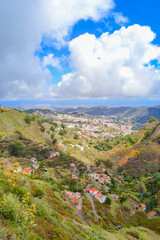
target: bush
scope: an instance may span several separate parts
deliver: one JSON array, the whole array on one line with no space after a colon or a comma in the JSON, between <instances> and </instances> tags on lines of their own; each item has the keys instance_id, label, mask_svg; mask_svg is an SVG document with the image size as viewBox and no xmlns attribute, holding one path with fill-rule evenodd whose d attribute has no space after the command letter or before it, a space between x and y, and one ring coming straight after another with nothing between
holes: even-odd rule
<instances>
[{"instance_id":1,"label":"bush","mask_svg":"<svg viewBox=\"0 0 160 240\"><path fill-rule=\"evenodd\" d=\"M41 125L40 129L43 133L45 131L45 127L42 125Z\"/></svg>"},{"instance_id":2,"label":"bush","mask_svg":"<svg viewBox=\"0 0 160 240\"><path fill-rule=\"evenodd\" d=\"M111 198L107 196L106 199L105 204L110 205L111 205Z\"/></svg>"},{"instance_id":3,"label":"bush","mask_svg":"<svg viewBox=\"0 0 160 240\"><path fill-rule=\"evenodd\" d=\"M20 197L20 201L21 200L25 193L26 195L27 191L25 188L15 185L12 191L12 193L13 193Z\"/></svg>"},{"instance_id":4,"label":"bush","mask_svg":"<svg viewBox=\"0 0 160 240\"><path fill-rule=\"evenodd\" d=\"M123 206L126 211L130 212L131 211L131 207L129 201L127 201L127 200L123 202Z\"/></svg>"},{"instance_id":5,"label":"bush","mask_svg":"<svg viewBox=\"0 0 160 240\"><path fill-rule=\"evenodd\" d=\"M150 117L149 122L150 123L152 123L153 122L158 120L154 117Z\"/></svg>"},{"instance_id":6,"label":"bush","mask_svg":"<svg viewBox=\"0 0 160 240\"><path fill-rule=\"evenodd\" d=\"M42 238L36 234L32 232L30 233L26 236L26 240L42 240Z\"/></svg>"},{"instance_id":7,"label":"bush","mask_svg":"<svg viewBox=\"0 0 160 240\"><path fill-rule=\"evenodd\" d=\"M18 212L17 205L17 201L11 194L7 196L3 195L3 196L0 202L0 215L4 218L8 220L14 221L15 219L16 221L16 216Z\"/></svg>"},{"instance_id":8,"label":"bush","mask_svg":"<svg viewBox=\"0 0 160 240\"><path fill-rule=\"evenodd\" d=\"M24 121L28 124L30 124L32 119L32 117L28 115L26 115L26 118L25 116Z\"/></svg>"},{"instance_id":9,"label":"bush","mask_svg":"<svg viewBox=\"0 0 160 240\"><path fill-rule=\"evenodd\" d=\"M16 142L11 144L10 144L8 148L9 154L12 156L18 157L23 156L24 147L20 142Z\"/></svg>"},{"instance_id":10,"label":"bush","mask_svg":"<svg viewBox=\"0 0 160 240\"><path fill-rule=\"evenodd\" d=\"M44 195L44 193L41 189L37 188L36 189L33 195L35 197L37 197L41 199Z\"/></svg>"}]
</instances>

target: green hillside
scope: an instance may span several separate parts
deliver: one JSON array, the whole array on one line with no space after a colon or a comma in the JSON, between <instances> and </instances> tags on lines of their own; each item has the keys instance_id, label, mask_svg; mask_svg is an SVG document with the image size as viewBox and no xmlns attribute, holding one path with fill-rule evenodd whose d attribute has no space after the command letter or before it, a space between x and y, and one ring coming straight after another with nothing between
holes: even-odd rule
<instances>
[{"instance_id":1,"label":"green hillside","mask_svg":"<svg viewBox=\"0 0 160 240\"><path fill-rule=\"evenodd\" d=\"M37 122L39 118L35 116L29 124L25 121L27 114L23 112L12 110L7 110L3 111L0 111L0 134L1 138L7 138L12 137L21 136L21 138L28 139L34 141L38 143L47 143L50 139L50 132L49 134L47 130L49 130L50 125L45 122L44 121L45 132L41 131L41 125L38 125L38 122Z\"/></svg>"},{"instance_id":2,"label":"green hillside","mask_svg":"<svg viewBox=\"0 0 160 240\"><path fill-rule=\"evenodd\" d=\"M39 116L31 115L17 111L4 109L0 114L0 229L0 239L32 240L50 240L54 239L63 240L81 240L85 239L90 240L134 240L138 239L149 240L160 240L160 174L158 170L159 159L158 145L159 147L159 121L154 121L146 124L143 129L135 135L123 138L117 140L113 139L105 145L98 141L92 143L90 147L82 151L78 149L71 148L70 144L81 144L81 139L75 136L75 130L68 129L62 124L58 127L50 121ZM140 173L141 177L137 176L136 172L131 167L130 162L140 150L142 147L146 146L147 151L158 152L153 156L157 158L156 167L152 169L152 175ZM95 189L98 193L99 198L94 197L89 193L87 189ZM110 182L101 184L99 180L105 175L110 179ZM96 181L91 174L98 174L99 178ZM138 159L143 162L141 168L143 169L146 164L142 158ZM98 143L103 148L102 151L97 149ZM86 163L92 164L92 168L88 169ZM105 198L105 201L99 202L101 197ZM152 161L151 154L147 161ZM141 208L143 203L147 209ZM110 146L111 150L108 150L106 146ZM142 154L146 153L145 147ZM65 147L59 147L60 143ZM117 199L113 198L117 195Z\"/></svg>"}]
</instances>

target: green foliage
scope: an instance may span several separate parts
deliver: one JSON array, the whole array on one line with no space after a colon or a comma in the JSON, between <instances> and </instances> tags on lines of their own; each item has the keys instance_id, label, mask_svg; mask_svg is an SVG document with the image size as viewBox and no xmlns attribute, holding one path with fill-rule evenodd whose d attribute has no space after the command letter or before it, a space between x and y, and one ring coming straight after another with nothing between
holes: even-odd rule
<instances>
[{"instance_id":1,"label":"green foliage","mask_svg":"<svg viewBox=\"0 0 160 240\"><path fill-rule=\"evenodd\" d=\"M42 238L36 234L32 232L28 234L27 233L26 240L42 240Z\"/></svg>"},{"instance_id":2,"label":"green foliage","mask_svg":"<svg viewBox=\"0 0 160 240\"><path fill-rule=\"evenodd\" d=\"M80 139L79 138L79 135L75 133L74 138L76 140Z\"/></svg>"},{"instance_id":3,"label":"green foliage","mask_svg":"<svg viewBox=\"0 0 160 240\"><path fill-rule=\"evenodd\" d=\"M55 126L53 124L50 128L51 131L54 132L55 132Z\"/></svg>"},{"instance_id":4,"label":"green foliage","mask_svg":"<svg viewBox=\"0 0 160 240\"><path fill-rule=\"evenodd\" d=\"M79 230L77 226L72 226L72 228L76 234L77 232L78 234Z\"/></svg>"},{"instance_id":5,"label":"green foliage","mask_svg":"<svg viewBox=\"0 0 160 240\"><path fill-rule=\"evenodd\" d=\"M26 115L24 119L24 121L28 124L30 124L32 120L32 117L30 115Z\"/></svg>"},{"instance_id":6,"label":"green foliage","mask_svg":"<svg viewBox=\"0 0 160 240\"><path fill-rule=\"evenodd\" d=\"M12 156L19 157L23 155L24 148L23 144L19 142L14 142L16 143L11 143L8 147L9 154Z\"/></svg>"},{"instance_id":7,"label":"green foliage","mask_svg":"<svg viewBox=\"0 0 160 240\"><path fill-rule=\"evenodd\" d=\"M144 133L144 136L142 140L142 141L147 139L151 136L152 132L152 128L147 129Z\"/></svg>"},{"instance_id":8,"label":"green foliage","mask_svg":"<svg viewBox=\"0 0 160 240\"><path fill-rule=\"evenodd\" d=\"M123 206L126 211L130 212L131 210L130 202L126 200L126 201L123 202Z\"/></svg>"},{"instance_id":9,"label":"green foliage","mask_svg":"<svg viewBox=\"0 0 160 240\"><path fill-rule=\"evenodd\" d=\"M33 194L34 197L37 197L41 199L44 195L44 191L43 191L40 189L36 187L36 189L34 193Z\"/></svg>"},{"instance_id":10,"label":"green foliage","mask_svg":"<svg viewBox=\"0 0 160 240\"><path fill-rule=\"evenodd\" d=\"M23 196L27 193L27 190L24 188L17 185L16 184L13 188L12 193L16 194L19 198L20 196L20 200L21 200Z\"/></svg>"},{"instance_id":11,"label":"green foliage","mask_svg":"<svg viewBox=\"0 0 160 240\"><path fill-rule=\"evenodd\" d=\"M42 125L41 124L40 130L43 132L45 132L45 127Z\"/></svg>"},{"instance_id":12,"label":"green foliage","mask_svg":"<svg viewBox=\"0 0 160 240\"><path fill-rule=\"evenodd\" d=\"M108 158L102 162L104 163L104 164L106 168L112 168L113 167L113 163L110 158Z\"/></svg>"},{"instance_id":13,"label":"green foliage","mask_svg":"<svg viewBox=\"0 0 160 240\"><path fill-rule=\"evenodd\" d=\"M67 134L67 130L65 129L61 129L59 132L60 136L61 134L62 136Z\"/></svg>"},{"instance_id":14,"label":"green foliage","mask_svg":"<svg viewBox=\"0 0 160 240\"><path fill-rule=\"evenodd\" d=\"M111 205L111 199L108 195L106 198L105 204L110 205Z\"/></svg>"},{"instance_id":15,"label":"green foliage","mask_svg":"<svg viewBox=\"0 0 160 240\"><path fill-rule=\"evenodd\" d=\"M16 220L16 216L18 211L17 212L16 200L12 195L8 195L8 196L3 195L3 196L0 201L0 215L5 219L13 221Z\"/></svg>"},{"instance_id":16,"label":"green foliage","mask_svg":"<svg viewBox=\"0 0 160 240\"><path fill-rule=\"evenodd\" d=\"M153 122L158 120L154 117L150 117L149 122L150 123L152 123Z\"/></svg>"}]
</instances>

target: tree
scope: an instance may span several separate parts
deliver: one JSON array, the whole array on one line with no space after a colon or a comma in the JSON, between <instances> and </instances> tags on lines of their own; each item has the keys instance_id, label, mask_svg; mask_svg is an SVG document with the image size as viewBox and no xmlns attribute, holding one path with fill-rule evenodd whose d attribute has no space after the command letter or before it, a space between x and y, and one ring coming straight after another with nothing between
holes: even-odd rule
<instances>
[{"instance_id":1,"label":"tree","mask_svg":"<svg viewBox=\"0 0 160 240\"><path fill-rule=\"evenodd\" d=\"M113 167L113 163L110 158L107 158L104 162L105 167L108 168L112 168Z\"/></svg>"},{"instance_id":2,"label":"tree","mask_svg":"<svg viewBox=\"0 0 160 240\"><path fill-rule=\"evenodd\" d=\"M111 204L111 200L110 197L107 196L105 202L105 204L110 205Z\"/></svg>"},{"instance_id":3,"label":"tree","mask_svg":"<svg viewBox=\"0 0 160 240\"><path fill-rule=\"evenodd\" d=\"M53 133L55 131L55 127L52 125L50 128L50 129Z\"/></svg>"},{"instance_id":4,"label":"tree","mask_svg":"<svg viewBox=\"0 0 160 240\"><path fill-rule=\"evenodd\" d=\"M27 124L30 124L32 119L31 116L27 115L26 116L24 119Z\"/></svg>"},{"instance_id":5,"label":"tree","mask_svg":"<svg viewBox=\"0 0 160 240\"><path fill-rule=\"evenodd\" d=\"M16 142L11 144L10 144L8 148L9 154L12 156L19 157L23 155L24 147L20 142Z\"/></svg>"},{"instance_id":6,"label":"tree","mask_svg":"<svg viewBox=\"0 0 160 240\"><path fill-rule=\"evenodd\" d=\"M158 120L154 117L150 117L149 122L151 123L155 121L156 121Z\"/></svg>"},{"instance_id":7,"label":"tree","mask_svg":"<svg viewBox=\"0 0 160 240\"><path fill-rule=\"evenodd\" d=\"M45 127L42 125L40 129L43 133L45 131Z\"/></svg>"},{"instance_id":8,"label":"tree","mask_svg":"<svg viewBox=\"0 0 160 240\"><path fill-rule=\"evenodd\" d=\"M62 123L61 126L64 130L65 126L66 128L65 124Z\"/></svg>"},{"instance_id":9,"label":"tree","mask_svg":"<svg viewBox=\"0 0 160 240\"><path fill-rule=\"evenodd\" d=\"M79 139L79 135L76 133L75 132L74 138L75 140Z\"/></svg>"}]
</instances>

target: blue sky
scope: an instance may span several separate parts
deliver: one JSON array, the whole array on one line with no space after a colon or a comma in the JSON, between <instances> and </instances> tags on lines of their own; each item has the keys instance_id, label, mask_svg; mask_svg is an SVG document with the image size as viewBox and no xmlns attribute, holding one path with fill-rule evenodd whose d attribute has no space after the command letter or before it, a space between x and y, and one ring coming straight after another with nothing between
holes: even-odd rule
<instances>
[{"instance_id":1,"label":"blue sky","mask_svg":"<svg viewBox=\"0 0 160 240\"><path fill-rule=\"evenodd\" d=\"M61 24L56 23L53 16L49 19L49 1L47 0L48 7L45 11L44 17L39 24L44 25L44 29L37 30L37 19L33 15L33 20L28 26L25 20L25 13L20 16L28 35L16 36L16 32L12 32L12 41L11 45L15 44L17 52L3 53L7 60L9 55L14 55L13 59L18 59L16 67L12 69L12 65L6 66L7 71L16 78L10 80L8 74L4 73L4 78L0 80L2 88L2 97L1 104L11 105L29 101L46 103L51 101L55 104L84 105L136 105L160 105L160 91L156 89L160 86L160 74L159 70L160 54L160 33L159 14L160 4L159 0L136 0L132 1L124 0L115 0L113 5L113 0L107 0L109 6L105 6L105 1L96 1L92 6L88 4L89 0L83 0L85 14L80 12L78 0L71 10L68 6L71 16L74 8L76 12L73 19L68 18L61 13L61 9L55 12ZM32 50L34 58L27 61L27 57L31 55L28 50L24 51L23 55L19 53L21 44ZM20 4L19 0L14 0L22 12L32 9L34 15L35 10L31 3L28 4L28 9L24 9L23 4ZM5 32L10 31L7 27L12 19L6 18L7 19ZM127 56L121 59L117 56L121 53L123 56L123 51L126 51ZM108 63L107 54L114 62L105 68ZM18 61L22 63L24 59L24 65L17 70ZM115 39L116 52L114 54L114 47L111 38ZM7 0L3 10L7 12L6 5L11 0ZM88 47L83 46L90 46L93 42L93 48L88 51ZM7 76L8 80L7 84L2 80ZM73 4L73 0L68 0L68 5ZM131 50L132 40L133 35L134 45ZM38 67L35 58L40 60ZM138 61L141 68L135 66ZM5 48L12 49L7 46L7 40L5 46ZM95 58L93 62L89 54ZM106 44L112 45L106 49ZM55 8L55 1L53 0L53 7ZM64 0L61 0L63 9ZM94 12L89 11L93 7ZM6 67L0 64L0 68ZM143 38L146 33L147 39ZM37 6L37 11L41 7ZM99 67L95 64L96 60ZM109 37L107 38L107 33L108 31ZM117 64L114 70L114 64ZM10 11L14 12L11 7ZM125 30L121 29L125 26ZM129 56L127 50L130 51ZM113 46L113 53L111 50Z\"/></svg>"},{"instance_id":2,"label":"blue sky","mask_svg":"<svg viewBox=\"0 0 160 240\"><path fill-rule=\"evenodd\" d=\"M87 20L80 20L74 25L69 38L71 40L87 32L93 34L97 37L100 37L101 34L105 32L113 33L115 30L119 30L123 26L129 26L135 24L139 24L143 26L150 26L152 30L156 33L156 37L152 43L156 44L160 46L160 25L158 20L159 16L160 2L157 0L137 0L133 1L123 0L115 0L116 7L114 8L114 12L119 12L129 19L126 23L120 24L116 24L111 13L109 18L103 18L99 21ZM63 47L60 49L46 45L42 40L41 44L42 48L40 52L37 51L36 54L42 59L43 56L53 52L56 57L66 56L69 57L69 53L68 46ZM63 70L59 71L51 66L48 66L48 68L51 72L55 82L58 83L61 79L62 74L65 74L70 71L70 67L68 61L63 64ZM156 65L158 64L156 60L151 62Z\"/></svg>"}]
</instances>

